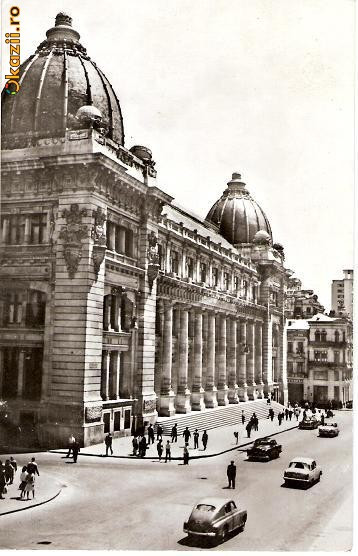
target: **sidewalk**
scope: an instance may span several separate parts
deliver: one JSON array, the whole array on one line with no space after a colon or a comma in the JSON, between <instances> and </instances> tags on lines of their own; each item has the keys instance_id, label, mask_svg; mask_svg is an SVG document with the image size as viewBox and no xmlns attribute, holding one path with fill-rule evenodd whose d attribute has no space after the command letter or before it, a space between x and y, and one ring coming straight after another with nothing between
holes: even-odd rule
<instances>
[{"instance_id":1,"label":"sidewalk","mask_svg":"<svg viewBox=\"0 0 358 556\"><path fill-rule=\"evenodd\" d=\"M5 499L0 499L0 516L32 508L49 502L58 496L61 491L61 486L48 473L40 471L40 476L36 475L35 484L35 499L32 498L32 493L30 493L31 498L30 500L22 499L20 497L20 492L18 488L20 481L21 468L18 468L12 485L7 485L8 494L4 494Z\"/></svg>"},{"instance_id":2,"label":"sidewalk","mask_svg":"<svg viewBox=\"0 0 358 556\"><path fill-rule=\"evenodd\" d=\"M206 457L212 457L233 450L251 443L254 439L283 432L289 430L298 426L298 422L294 416L291 421L285 419L279 427L277 417L273 421L266 419L259 420L258 431L251 430L251 439L247 438L247 433L244 425L234 425L212 429L208 431L208 443L206 451L203 450L201 439L202 434L200 434L199 441L199 449L193 449L193 437L189 441L189 451L191 460ZM132 436L127 437L117 438L113 440L113 456L107 457L120 458L139 459L132 455ZM84 456L90 456L105 457L105 445L103 443L81 448L79 459ZM176 443L171 443L171 453L172 459L182 459L183 455L184 439L181 435ZM158 459L157 449L156 451L157 440L147 450L145 459ZM61 449L59 450L49 450L53 453L67 453L67 449ZM239 432L239 440L237 445L234 435L235 430ZM169 439L170 441L170 436L163 436L163 447ZM162 459L166 457L164 448ZM192 435L194 430L190 430Z\"/></svg>"}]
</instances>

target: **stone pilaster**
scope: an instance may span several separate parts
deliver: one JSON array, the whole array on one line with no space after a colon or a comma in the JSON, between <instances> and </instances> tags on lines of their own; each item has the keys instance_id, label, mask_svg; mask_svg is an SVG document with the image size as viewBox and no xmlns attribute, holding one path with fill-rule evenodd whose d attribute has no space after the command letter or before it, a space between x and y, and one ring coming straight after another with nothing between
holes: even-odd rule
<instances>
[{"instance_id":1,"label":"stone pilaster","mask_svg":"<svg viewBox=\"0 0 358 556\"><path fill-rule=\"evenodd\" d=\"M208 313L208 323L207 346L207 363L206 372L205 395L204 394L205 402L205 406L208 408L214 408L218 406L217 395L217 389L215 383L215 332L216 328L215 321L215 313Z\"/></svg>"},{"instance_id":2,"label":"stone pilaster","mask_svg":"<svg viewBox=\"0 0 358 556\"><path fill-rule=\"evenodd\" d=\"M0 400L2 397L3 386L4 374L4 353L3 348L0 348Z\"/></svg>"},{"instance_id":3,"label":"stone pilaster","mask_svg":"<svg viewBox=\"0 0 358 556\"><path fill-rule=\"evenodd\" d=\"M248 347L247 360L247 375L248 393L249 399L253 400L256 399L256 394L255 371L255 326L253 321L248 321L247 326L247 343Z\"/></svg>"},{"instance_id":4,"label":"stone pilaster","mask_svg":"<svg viewBox=\"0 0 358 556\"><path fill-rule=\"evenodd\" d=\"M259 399L264 397L264 387L262 369L262 322L258 321L255 324L255 343L256 347L255 354L255 380L257 387L258 395Z\"/></svg>"},{"instance_id":5,"label":"stone pilaster","mask_svg":"<svg viewBox=\"0 0 358 556\"><path fill-rule=\"evenodd\" d=\"M163 340L162 363L161 390L160 397L160 415L165 416L171 416L175 414L174 400L175 396L171 384L172 362L172 343L173 321L173 303L165 299L164 304L164 319Z\"/></svg>"},{"instance_id":6,"label":"stone pilaster","mask_svg":"<svg viewBox=\"0 0 358 556\"><path fill-rule=\"evenodd\" d=\"M102 363L101 386L101 392L103 400L109 400L110 384L110 351L104 349L102 356Z\"/></svg>"},{"instance_id":7,"label":"stone pilaster","mask_svg":"<svg viewBox=\"0 0 358 556\"><path fill-rule=\"evenodd\" d=\"M247 329L245 320L240 320L239 350L237 350L238 362L238 377L239 393L239 397L240 401L248 401L247 386L246 361L247 355Z\"/></svg>"},{"instance_id":8,"label":"stone pilaster","mask_svg":"<svg viewBox=\"0 0 358 556\"><path fill-rule=\"evenodd\" d=\"M180 307L180 325L178 341L178 357L179 361L178 378L178 384L176 400L176 409L177 413L187 413L191 411L190 398L190 391L188 387L188 317L189 319L188 308L184 307Z\"/></svg>"},{"instance_id":9,"label":"stone pilaster","mask_svg":"<svg viewBox=\"0 0 358 556\"><path fill-rule=\"evenodd\" d=\"M229 337L227 353L228 380L228 384L229 390L228 395L229 403L234 404L238 403L238 385L236 381L237 369L237 323L236 318L228 320L229 325Z\"/></svg>"},{"instance_id":10,"label":"stone pilaster","mask_svg":"<svg viewBox=\"0 0 358 556\"><path fill-rule=\"evenodd\" d=\"M227 350L227 318L225 314L220 316L218 347L219 352L218 355L218 361L219 365L218 374L218 394L217 392L219 406L225 406L229 404L228 396L227 375L226 348Z\"/></svg>"},{"instance_id":11,"label":"stone pilaster","mask_svg":"<svg viewBox=\"0 0 358 556\"><path fill-rule=\"evenodd\" d=\"M17 396L20 400L23 396L24 386L25 358L25 351L21 349L19 352L18 361L18 369L17 378L18 376L17 385Z\"/></svg>"},{"instance_id":12,"label":"stone pilaster","mask_svg":"<svg viewBox=\"0 0 358 556\"><path fill-rule=\"evenodd\" d=\"M199 411L205 409L204 398L204 390L202 386L202 359L203 355L202 348L202 330L203 316L200 309L195 312L194 337L194 369L192 390L191 397L192 410Z\"/></svg>"}]
</instances>

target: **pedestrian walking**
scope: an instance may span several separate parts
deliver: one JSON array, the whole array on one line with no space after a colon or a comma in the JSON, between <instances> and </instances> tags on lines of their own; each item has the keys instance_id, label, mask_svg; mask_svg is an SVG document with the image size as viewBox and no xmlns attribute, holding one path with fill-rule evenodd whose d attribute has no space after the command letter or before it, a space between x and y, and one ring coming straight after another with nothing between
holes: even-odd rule
<instances>
[{"instance_id":1,"label":"pedestrian walking","mask_svg":"<svg viewBox=\"0 0 358 556\"><path fill-rule=\"evenodd\" d=\"M136 435L134 435L132 442L133 452L133 456L137 456L137 452L139 447L138 439Z\"/></svg>"},{"instance_id":2,"label":"pedestrian walking","mask_svg":"<svg viewBox=\"0 0 358 556\"><path fill-rule=\"evenodd\" d=\"M150 424L147 431L148 435L148 446L150 443L154 444L155 438L153 426L154 425Z\"/></svg>"},{"instance_id":3,"label":"pedestrian walking","mask_svg":"<svg viewBox=\"0 0 358 556\"><path fill-rule=\"evenodd\" d=\"M292 420L293 412L292 408L290 408L289 411L289 420L291 421Z\"/></svg>"},{"instance_id":4,"label":"pedestrian walking","mask_svg":"<svg viewBox=\"0 0 358 556\"><path fill-rule=\"evenodd\" d=\"M111 454L112 455L113 455L113 451L112 446L113 438L111 434L112 433L108 433L106 437L105 437L106 455L107 457L110 450Z\"/></svg>"},{"instance_id":5,"label":"pedestrian walking","mask_svg":"<svg viewBox=\"0 0 358 556\"><path fill-rule=\"evenodd\" d=\"M272 423L275 415L274 411L271 407L269 410L269 417L271 420Z\"/></svg>"},{"instance_id":6,"label":"pedestrian walking","mask_svg":"<svg viewBox=\"0 0 358 556\"><path fill-rule=\"evenodd\" d=\"M13 484L14 474L14 469L12 465L11 464L9 459L8 458L5 462L4 470L5 476L5 480L8 485Z\"/></svg>"},{"instance_id":7,"label":"pedestrian walking","mask_svg":"<svg viewBox=\"0 0 358 556\"><path fill-rule=\"evenodd\" d=\"M157 454L158 452L159 461L161 461L161 459L163 452L163 448L162 439L160 439L157 443Z\"/></svg>"},{"instance_id":8,"label":"pedestrian walking","mask_svg":"<svg viewBox=\"0 0 358 556\"><path fill-rule=\"evenodd\" d=\"M80 446L78 441L75 441L72 448L73 456L73 462L76 463L77 463L78 453L79 455L80 450Z\"/></svg>"},{"instance_id":9,"label":"pedestrian walking","mask_svg":"<svg viewBox=\"0 0 358 556\"><path fill-rule=\"evenodd\" d=\"M31 474L37 474L38 476L40 475L39 472L37 464L35 460L35 457L32 457L30 462L27 465L27 472Z\"/></svg>"},{"instance_id":10,"label":"pedestrian walking","mask_svg":"<svg viewBox=\"0 0 358 556\"><path fill-rule=\"evenodd\" d=\"M251 419L252 421L252 425L254 430L257 431L258 431L258 424L259 422L255 412L254 412Z\"/></svg>"},{"instance_id":11,"label":"pedestrian walking","mask_svg":"<svg viewBox=\"0 0 358 556\"><path fill-rule=\"evenodd\" d=\"M244 410L242 410L241 417L242 425L246 424L245 423L246 418L245 417Z\"/></svg>"},{"instance_id":12,"label":"pedestrian walking","mask_svg":"<svg viewBox=\"0 0 358 556\"><path fill-rule=\"evenodd\" d=\"M195 429L195 432L193 433L194 445L194 449L198 449L199 447L199 434L198 429Z\"/></svg>"},{"instance_id":13,"label":"pedestrian walking","mask_svg":"<svg viewBox=\"0 0 358 556\"><path fill-rule=\"evenodd\" d=\"M188 465L189 461L189 456L188 443L185 443L185 444L183 452L183 463L184 465Z\"/></svg>"},{"instance_id":14,"label":"pedestrian walking","mask_svg":"<svg viewBox=\"0 0 358 556\"><path fill-rule=\"evenodd\" d=\"M162 440L163 428L159 423L157 426L157 441Z\"/></svg>"},{"instance_id":15,"label":"pedestrian walking","mask_svg":"<svg viewBox=\"0 0 358 556\"><path fill-rule=\"evenodd\" d=\"M174 424L173 428L172 426L171 435L171 442L174 443L172 442L177 442L177 424Z\"/></svg>"},{"instance_id":16,"label":"pedestrian walking","mask_svg":"<svg viewBox=\"0 0 358 556\"><path fill-rule=\"evenodd\" d=\"M252 424L251 419L247 424L246 426L247 436L249 438L250 438L252 426Z\"/></svg>"},{"instance_id":17,"label":"pedestrian walking","mask_svg":"<svg viewBox=\"0 0 358 556\"><path fill-rule=\"evenodd\" d=\"M277 416L279 425L280 427L282 419L282 414L280 411Z\"/></svg>"},{"instance_id":18,"label":"pedestrian walking","mask_svg":"<svg viewBox=\"0 0 358 556\"><path fill-rule=\"evenodd\" d=\"M25 495L26 480L27 474L27 466L23 466L22 469L22 471L20 475L20 483L19 487L20 493L20 498L24 497Z\"/></svg>"},{"instance_id":19,"label":"pedestrian walking","mask_svg":"<svg viewBox=\"0 0 358 556\"><path fill-rule=\"evenodd\" d=\"M285 418L287 422L289 416L289 412L288 408L285 408Z\"/></svg>"},{"instance_id":20,"label":"pedestrian walking","mask_svg":"<svg viewBox=\"0 0 358 556\"><path fill-rule=\"evenodd\" d=\"M35 496L35 475L34 473L30 473L28 472L25 479L26 483L25 487L25 491L27 498L27 500L29 500L30 494L31 491L33 499ZM73 447L74 449L74 444Z\"/></svg>"},{"instance_id":21,"label":"pedestrian walking","mask_svg":"<svg viewBox=\"0 0 358 556\"><path fill-rule=\"evenodd\" d=\"M236 466L233 460L227 467L228 487L229 488L233 487L231 488L235 489L236 470Z\"/></svg>"},{"instance_id":22,"label":"pedestrian walking","mask_svg":"<svg viewBox=\"0 0 358 556\"><path fill-rule=\"evenodd\" d=\"M204 430L202 437L202 439L203 449L206 450L208 441L208 435L206 430Z\"/></svg>"},{"instance_id":23,"label":"pedestrian walking","mask_svg":"<svg viewBox=\"0 0 358 556\"><path fill-rule=\"evenodd\" d=\"M187 443L188 443L191 436L191 433L188 427L187 426L183 432L183 436L186 444Z\"/></svg>"},{"instance_id":24,"label":"pedestrian walking","mask_svg":"<svg viewBox=\"0 0 358 556\"><path fill-rule=\"evenodd\" d=\"M168 440L165 447L165 464L166 462L167 464L168 458L170 462L171 460L171 446L169 440Z\"/></svg>"},{"instance_id":25,"label":"pedestrian walking","mask_svg":"<svg viewBox=\"0 0 358 556\"><path fill-rule=\"evenodd\" d=\"M324 413L322 412L320 420L321 425L324 426L325 424L325 420Z\"/></svg>"},{"instance_id":26,"label":"pedestrian walking","mask_svg":"<svg viewBox=\"0 0 358 556\"><path fill-rule=\"evenodd\" d=\"M236 441L236 445L238 444L239 438L239 433L238 431L234 431L234 436Z\"/></svg>"},{"instance_id":27,"label":"pedestrian walking","mask_svg":"<svg viewBox=\"0 0 358 556\"><path fill-rule=\"evenodd\" d=\"M141 458L145 457L147 448L147 442L145 436L143 436L139 442L139 455Z\"/></svg>"},{"instance_id":28,"label":"pedestrian walking","mask_svg":"<svg viewBox=\"0 0 358 556\"><path fill-rule=\"evenodd\" d=\"M67 458L69 458L71 454L73 446L76 440L72 433L68 440L68 451L66 457Z\"/></svg>"},{"instance_id":29,"label":"pedestrian walking","mask_svg":"<svg viewBox=\"0 0 358 556\"><path fill-rule=\"evenodd\" d=\"M3 493L4 494L6 490L6 488L5 469L2 463L2 461L0 461L0 499L4 499Z\"/></svg>"},{"instance_id":30,"label":"pedestrian walking","mask_svg":"<svg viewBox=\"0 0 358 556\"><path fill-rule=\"evenodd\" d=\"M268 397L266 401L267 404L270 404L271 402L270 398Z\"/></svg>"},{"instance_id":31,"label":"pedestrian walking","mask_svg":"<svg viewBox=\"0 0 358 556\"><path fill-rule=\"evenodd\" d=\"M14 473L16 473L17 469L17 463L15 459L11 456L10 458L10 462L14 469Z\"/></svg>"},{"instance_id":32,"label":"pedestrian walking","mask_svg":"<svg viewBox=\"0 0 358 556\"><path fill-rule=\"evenodd\" d=\"M300 413L300 408L297 406L294 411L296 418L297 422L298 421Z\"/></svg>"}]
</instances>

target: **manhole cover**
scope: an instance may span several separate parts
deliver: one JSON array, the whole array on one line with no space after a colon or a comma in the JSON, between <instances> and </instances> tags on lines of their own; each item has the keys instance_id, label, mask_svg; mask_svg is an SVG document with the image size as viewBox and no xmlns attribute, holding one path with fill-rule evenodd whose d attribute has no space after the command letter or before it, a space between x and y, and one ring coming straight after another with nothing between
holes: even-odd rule
<instances>
[{"instance_id":1,"label":"manhole cover","mask_svg":"<svg viewBox=\"0 0 358 556\"><path fill-rule=\"evenodd\" d=\"M38 542L37 543L37 544L46 545L52 544L52 542L50 541L40 541Z\"/></svg>"}]
</instances>

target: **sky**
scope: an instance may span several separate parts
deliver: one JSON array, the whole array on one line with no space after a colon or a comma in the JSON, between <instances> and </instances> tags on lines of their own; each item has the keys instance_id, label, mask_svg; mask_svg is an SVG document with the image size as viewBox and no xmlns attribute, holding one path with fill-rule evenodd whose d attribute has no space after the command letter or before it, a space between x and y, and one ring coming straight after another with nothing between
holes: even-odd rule
<instances>
[{"instance_id":1,"label":"sky","mask_svg":"<svg viewBox=\"0 0 358 556\"><path fill-rule=\"evenodd\" d=\"M342 270L353 266L354 97L354 0L150 0L25 0L18 0L21 28L21 62L34 52L59 11L64 11L73 17L73 24L89 54L110 80L120 100L124 121L126 148L139 143L151 148L158 173L158 186L173 196L178 203L204 218L212 205L221 195L233 172L240 172L251 194L269 217L275 242L284 244L287 266L302 280L304 288L314 289L328 311L331 306L330 288L332 279L341 279ZM9 31L8 10L15 2L2 1L3 32Z\"/></svg>"}]
</instances>

